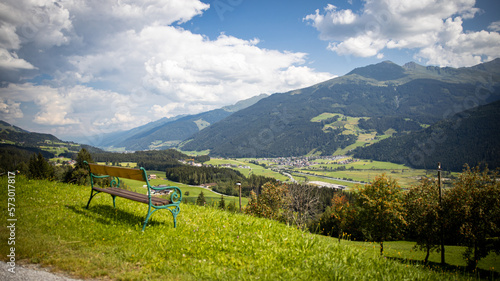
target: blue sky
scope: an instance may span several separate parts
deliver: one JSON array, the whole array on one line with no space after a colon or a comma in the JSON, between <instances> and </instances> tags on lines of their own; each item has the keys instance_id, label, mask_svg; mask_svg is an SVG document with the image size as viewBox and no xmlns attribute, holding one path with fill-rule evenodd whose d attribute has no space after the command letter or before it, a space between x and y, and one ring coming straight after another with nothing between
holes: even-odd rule
<instances>
[{"instance_id":1,"label":"blue sky","mask_svg":"<svg viewBox=\"0 0 500 281\"><path fill-rule=\"evenodd\" d=\"M363 0L328 1L280 0L265 1L259 0L120 0L85 1L69 0L4 0L0 4L0 119L31 131L50 133L64 139L87 138L95 142L94 136L113 131L130 129L164 117L197 113L221 107L263 93L271 94L309 86L347 73L357 67L389 60L401 65L410 61L426 65L458 67L470 66L500 57L500 3L493 0Z\"/></svg>"}]
</instances>

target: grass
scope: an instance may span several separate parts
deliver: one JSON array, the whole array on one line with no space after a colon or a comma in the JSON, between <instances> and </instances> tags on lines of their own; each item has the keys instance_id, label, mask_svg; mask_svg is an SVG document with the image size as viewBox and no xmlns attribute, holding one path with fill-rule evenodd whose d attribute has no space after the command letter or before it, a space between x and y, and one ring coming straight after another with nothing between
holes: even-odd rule
<instances>
[{"instance_id":1,"label":"grass","mask_svg":"<svg viewBox=\"0 0 500 281\"><path fill-rule=\"evenodd\" d=\"M295 169L296 172L308 173L307 177L311 180L318 180L322 181L343 184L340 182L336 182L335 180L319 179L313 176L324 176L333 178L348 179L360 182L371 182L375 177L384 173L397 180L400 185L405 188L409 188L418 184L421 177L430 177L437 176L436 171L410 168L404 165L387 162L357 159L358 161L347 164L333 164L332 162L322 161L318 164L313 166L300 169ZM334 169L343 166L348 170L339 171L325 170L324 167L328 169ZM342 185L353 186L354 184L347 183ZM451 173L452 175L456 175L456 173ZM448 181L444 181L445 185Z\"/></svg>"},{"instance_id":2,"label":"grass","mask_svg":"<svg viewBox=\"0 0 500 281\"><path fill-rule=\"evenodd\" d=\"M428 264L422 264L426 254L424 251L416 251L414 248L416 242L404 241L391 241L389 242L384 242L384 256L391 259L400 260L411 261L425 267L441 271L445 270L454 271L465 272L466 264L462 257L466 247L458 246L445 246L445 259L446 265L443 266L440 264L441 260L441 254L438 252L431 252ZM479 277L486 279L500 279L500 255L493 253L489 253L491 254L479 261L476 273ZM368 252L379 253L380 249L379 244L370 242L362 242L341 240L342 242L355 247L367 250Z\"/></svg>"},{"instance_id":3,"label":"grass","mask_svg":"<svg viewBox=\"0 0 500 281\"><path fill-rule=\"evenodd\" d=\"M331 129L343 129L342 134L349 134L358 136L356 142L344 148L339 148L333 155L345 155L355 148L373 144L391 136L395 131L392 129L388 130L381 136L377 136L377 134L374 130L368 131L359 128L359 119L371 119L368 117L354 117L346 116L342 114L338 113L323 113L311 119L311 122L320 122L336 116L339 116L338 120L332 123L324 125L323 130L326 132Z\"/></svg>"},{"instance_id":4,"label":"grass","mask_svg":"<svg viewBox=\"0 0 500 281\"><path fill-rule=\"evenodd\" d=\"M183 194L183 201L190 203L195 203L200 193L203 191L205 199L209 205L217 204L221 200L221 195L214 192L210 189L197 186L192 186L184 184L171 181L165 179L167 173L160 171L148 171L148 175L155 174L158 178L149 180L150 184L154 186L160 185L177 186L182 190ZM127 179L122 179L122 181L134 191L141 193L146 193L147 189L142 186L144 186L144 182ZM226 205L234 201L235 205L239 207L239 198L237 197L224 195L224 198ZM242 206L246 206L249 200L248 198L242 197ZM186 192L189 192L189 195L186 195Z\"/></svg>"},{"instance_id":5,"label":"grass","mask_svg":"<svg viewBox=\"0 0 500 281\"><path fill-rule=\"evenodd\" d=\"M165 211L155 212L145 232L139 231L146 212L146 205L122 199L117 199L117 209L112 208L111 198L105 194L95 197L88 210L84 208L90 192L88 187L45 181L28 180L21 176L16 176L15 212L16 224L16 264L36 263L55 271L64 272L78 278L92 278L110 280L266 280L468 280L461 271L439 272L421 266L390 259L384 259L364 248L338 242L333 238L309 234L277 222L224 211L213 208L182 204L177 226L174 230L170 213ZM9 249L6 241L10 234L4 222L0 229L0 259L6 261ZM0 204L0 211L5 222L7 204ZM7 188L1 188L0 198L7 198ZM7 177L1 177L0 181L7 183Z\"/></svg>"},{"instance_id":6,"label":"grass","mask_svg":"<svg viewBox=\"0 0 500 281\"><path fill-rule=\"evenodd\" d=\"M277 179L281 181L285 181L289 180L289 178L279 173L263 167L259 165L256 165L249 162L253 159L228 159L212 158L211 160L206 162L205 164L220 165L227 164L239 166L247 166L251 169L245 168L232 168L235 170L240 171L243 175L248 176L252 173L253 174Z\"/></svg>"}]
</instances>

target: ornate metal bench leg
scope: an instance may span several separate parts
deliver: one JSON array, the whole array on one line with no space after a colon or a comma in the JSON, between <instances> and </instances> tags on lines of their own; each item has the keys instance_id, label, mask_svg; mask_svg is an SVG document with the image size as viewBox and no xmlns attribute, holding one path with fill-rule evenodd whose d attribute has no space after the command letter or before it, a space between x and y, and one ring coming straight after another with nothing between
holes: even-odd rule
<instances>
[{"instance_id":1,"label":"ornate metal bench leg","mask_svg":"<svg viewBox=\"0 0 500 281\"><path fill-rule=\"evenodd\" d=\"M86 209L88 209L91 201L95 194L94 195L94 191L92 188L91 193L91 194L88 202L86 206Z\"/></svg>"},{"instance_id":2,"label":"ornate metal bench leg","mask_svg":"<svg viewBox=\"0 0 500 281\"><path fill-rule=\"evenodd\" d=\"M180 207L178 206L177 206L173 209L169 209L173 216L174 226L175 229L176 227L176 218L180 211Z\"/></svg>"},{"instance_id":3,"label":"ornate metal bench leg","mask_svg":"<svg viewBox=\"0 0 500 281\"><path fill-rule=\"evenodd\" d=\"M143 226L142 231L144 231L148 221L152 213L151 210L151 205L149 205L148 210L148 212L145 220Z\"/></svg>"},{"instance_id":4,"label":"ornate metal bench leg","mask_svg":"<svg viewBox=\"0 0 500 281\"><path fill-rule=\"evenodd\" d=\"M116 196L112 195L113 200L113 204L114 208L116 208L115 201Z\"/></svg>"}]
</instances>

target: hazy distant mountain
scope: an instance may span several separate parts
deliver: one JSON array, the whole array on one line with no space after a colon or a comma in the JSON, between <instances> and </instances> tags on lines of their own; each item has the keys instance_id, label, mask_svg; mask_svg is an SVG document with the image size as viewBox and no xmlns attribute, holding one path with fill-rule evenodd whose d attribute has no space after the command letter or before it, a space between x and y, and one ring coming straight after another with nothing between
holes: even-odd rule
<instances>
[{"instance_id":1,"label":"hazy distant mountain","mask_svg":"<svg viewBox=\"0 0 500 281\"><path fill-rule=\"evenodd\" d=\"M197 132L221 120L230 115L234 112L247 107L255 103L268 95L262 94L246 100L241 101L233 105L210 111L194 115L179 116L171 118L164 118L127 131L113 133L99 137L98 146L106 148L121 148L127 150L135 150L165 149L174 147Z\"/></svg>"},{"instance_id":2,"label":"hazy distant mountain","mask_svg":"<svg viewBox=\"0 0 500 281\"><path fill-rule=\"evenodd\" d=\"M338 120L321 120L322 117L337 113L346 116L372 118L392 118L392 122L399 123L410 120L415 124L431 124L471 107L490 103L500 99L500 58L490 62L467 68L452 68L426 67L413 63L400 66L388 61L355 69L346 75L309 87L285 93L274 94L247 108L243 109L197 133L182 146L182 150L210 150L211 155L232 157L295 156L313 153L326 155L353 144L358 140L359 132L349 131L335 125Z\"/></svg>"},{"instance_id":3,"label":"hazy distant mountain","mask_svg":"<svg viewBox=\"0 0 500 281\"><path fill-rule=\"evenodd\" d=\"M418 168L435 168L440 161L444 170L462 171L464 163L474 166L480 164L488 164L490 168L500 167L500 100L489 104L458 113L435 124L421 131L411 133L407 135L389 138L364 148L357 148L354 152L355 157L406 164Z\"/></svg>"}]
</instances>

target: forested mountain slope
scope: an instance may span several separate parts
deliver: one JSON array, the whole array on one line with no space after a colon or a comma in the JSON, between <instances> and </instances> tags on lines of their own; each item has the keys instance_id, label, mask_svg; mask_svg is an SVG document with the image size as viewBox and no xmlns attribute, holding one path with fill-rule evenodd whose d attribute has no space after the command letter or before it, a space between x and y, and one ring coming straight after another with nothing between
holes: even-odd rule
<instances>
[{"instance_id":1,"label":"forested mountain slope","mask_svg":"<svg viewBox=\"0 0 500 281\"><path fill-rule=\"evenodd\" d=\"M364 148L359 148L354 151L354 157L371 159L406 164L416 168L435 168L438 162L442 163L443 168L447 170L461 171L465 162L470 166L487 163L490 168L500 167L500 100L493 103L464 111L444 120L440 121L428 128L402 136L389 138Z\"/></svg>"},{"instance_id":2,"label":"forested mountain slope","mask_svg":"<svg viewBox=\"0 0 500 281\"><path fill-rule=\"evenodd\" d=\"M185 150L210 150L211 155L231 157L259 157L298 156L313 152L328 155L355 142L357 138L356 134L335 127L325 131L322 122L311 122L312 119L324 113L336 113L354 117L384 117L389 116L405 120L411 120L420 124L432 124L472 106L483 105L500 99L500 58L496 60L469 68L450 68L426 67L413 63L400 66L388 61L354 70L346 75L309 87L285 93L276 93L247 108L243 109L197 133L181 148Z\"/></svg>"}]
</instances>

